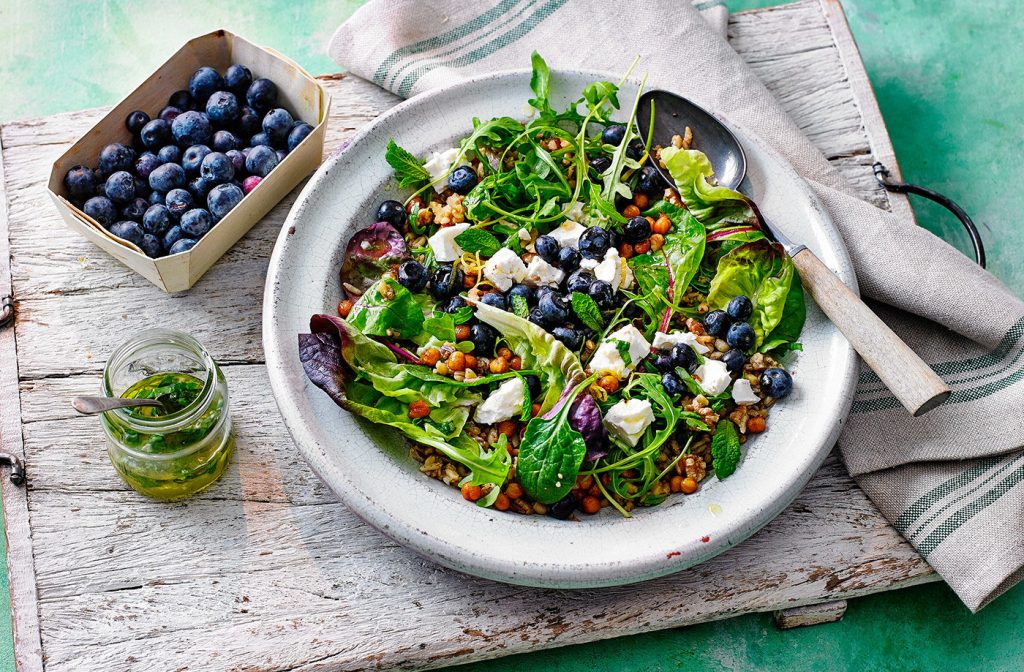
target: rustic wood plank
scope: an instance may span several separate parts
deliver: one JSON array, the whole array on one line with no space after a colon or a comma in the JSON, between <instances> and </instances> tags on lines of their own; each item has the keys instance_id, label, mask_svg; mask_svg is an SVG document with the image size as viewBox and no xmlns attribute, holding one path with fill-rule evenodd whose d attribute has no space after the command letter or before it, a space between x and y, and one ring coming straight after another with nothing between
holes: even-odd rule
<instances>
[{"instance_id":1,"label":"rustic wood plank","mask_svg":"<svg viewBox=\"0 0 1024 672\"><path fill-rule=\"evenodd\" d=\"M773 620L777 628L784 630L833 622L841 620L846 612L848 604L846 600L839 600L809 605L773 612Z\"/></svg>"},{"instance_id":2,"label":"rustic wood plank","mask_svg":"<svg viewBox=\"0 0 1024 672\"><path fill-rule=\"evenodd\" d=\"M752 539L698 568L638 586L590 591L542 591L488 582L445 570L398 546L361 522L324 487L298 456L276 412L262 364L259 321L266 262L294 193L244 238L187 294L168 297L63 227L42 189L51 161L104 111L91 110L9 124L0 130L10 213L11 271L17 292L21 427L31 478L27 505L32 527L43 649L49 670L342 670L376 668L421 669L728 617L738 613L779 610L935 580L935 574L881 517L832 455L794 504ZM102 362L126 334L152 324L179 326L195 333L225 365L238 435L236 459L222 481L187 503L154 503L127 489L109 466L96 420L74 416L65 400L96 389ZM732 16L729 37L800 125L863 196L882 207L899 208L906 198L889 196L874 183L870 167L876 152L892 151L879 118L862 115L866 101L874 102L865 78L854 77L847 27L814 0ZM398 98L354 77L325 77L335 101L327 139L327 151L334 151L360 127L396 103Z\"/></svg>"}]
</instances>

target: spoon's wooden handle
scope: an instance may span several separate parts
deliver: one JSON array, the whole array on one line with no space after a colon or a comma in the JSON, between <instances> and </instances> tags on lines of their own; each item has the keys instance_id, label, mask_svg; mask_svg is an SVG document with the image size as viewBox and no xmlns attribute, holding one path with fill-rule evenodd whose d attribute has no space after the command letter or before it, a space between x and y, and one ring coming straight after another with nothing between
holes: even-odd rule
<instances>
[{"instance_id":1,"label":"spoon's wooden handle","mask_svg":"<svg viewBox=\"0 0 1024 672\"><path fill-rule=\"evenodd\" d=\"M942 404L950 394L950 389L912 349L904 342L853 292L822 262L809 250L805 249L794 255L793 259L805 286L821 309L844 335L853 347L896 397L914 416L919 416Z\"/></svg>"}]
</instances>

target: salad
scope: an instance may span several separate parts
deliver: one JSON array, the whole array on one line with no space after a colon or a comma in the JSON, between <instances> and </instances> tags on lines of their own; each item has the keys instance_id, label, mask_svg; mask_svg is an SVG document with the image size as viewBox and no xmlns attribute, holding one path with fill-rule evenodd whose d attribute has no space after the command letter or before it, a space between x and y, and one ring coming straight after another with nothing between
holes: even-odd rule
<instances>
[{"instance_id":1,"label":"salad","mask_svg":"<svg viewBox=\"0 0 1024 672\"><path fill-rule=\"evenodd\" d=\"M312 316L310 334L300 335L300 356L309 379L351 413L402 432L411 442L410 453L422 473L457 488L466 500L502 511L545 514L563 519L611 507L627 517L637 507L659 505L673 493L693 494L711 474L723 480L736 470L749 437L766 431L770 407L792 391L793 379L780 360L798 345L805 314L803 290L790 258L763 234L756 207L742 194L716 184L708 157L691 147L691 133L656 140L634 123L640 94L621 114L618 83L593 81L566 110L552 107L549 69L534 53L528 118L473 119L473 130L455 146L420 158L390 140L384 157L406 199L383 201L373 222L349 240L339 273L344 296L335 313ZM672 176L668 184L655 165Z\"/></svg>"}]
</instances>

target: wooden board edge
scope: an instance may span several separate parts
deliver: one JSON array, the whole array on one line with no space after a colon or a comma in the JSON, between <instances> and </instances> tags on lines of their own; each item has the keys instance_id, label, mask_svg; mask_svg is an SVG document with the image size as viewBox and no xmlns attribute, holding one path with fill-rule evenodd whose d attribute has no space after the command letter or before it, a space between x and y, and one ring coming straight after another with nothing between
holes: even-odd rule
<instances>
[{"instance_id":1,"label":"wooden board edge","mask_svg":"<svg viewBox=\"0 0 1024 672\"><path fill-rule=\"evenodd\" d=\"M4 469L0 474L0 496L2 500L13 635L15 669L19 672L42 672L43 668L38 602L29 516L27 486L15 486L10 480L8 472ZM17 319L15 315L15 321L5 327L0 327L0 367L0 448L24 460L15 330ZM0 294L12 293L11 256L9 237L8 212L2 138L0 133Z\"/></svg>"},{"instance_id":2,"label":"wooden board edge","mask_svg":"<svg viewBox=\"0 0 1024 672\"><path fill-rule=\"evenodd\" d=\"M867 137L875 159L888 169L893 179L902 181L902 176L892 143L873 88L854 37L851 31L841 0L817 0L828 24L848 78L855 102L860 111ZM916 218L907 194L886 193L892 212L916 224Z\"/></svg>"}]
</instances>

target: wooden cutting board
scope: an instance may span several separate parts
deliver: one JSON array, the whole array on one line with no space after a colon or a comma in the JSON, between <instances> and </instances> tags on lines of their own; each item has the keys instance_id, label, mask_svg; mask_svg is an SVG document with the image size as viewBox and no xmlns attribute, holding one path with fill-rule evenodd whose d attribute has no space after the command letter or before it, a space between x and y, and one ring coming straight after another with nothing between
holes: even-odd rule
<instances>
[{"instance_id":1,"label":"wooden cutting board","mask_svg":"<svg viewBox=\"0 0 1024 672\"><path fill-rule=\"evenodd\" d=\"M677 575L634 586L588 591L546 591L504 585L456 574L405 550L361 522L320 483L294 450L269 391L259 336L263 285L269 254L295 194L276 207L187 294L170 297L64 228L44 189L51 162L106 110L92 110L10 123L0 130L0 297L14 291L15 326L0 329L0 444L28 463L28 487L3 483L18 669L85 672L116 670L340 670L435 667L730 617L745 612L782 610L937 580L933 572L882 518L832 455L794 504L753 538L711 561ZM166 504L147 500L127 489L109 465L97 419L76 417L66 400L77 393L96 393L104 360L128 334L157 324L190 331L209 348L228 376L238 437L238 455L222 482L186 503ZM912 218L906 198L888 195L874 184L870 166L877 158L899 176L889 139L838 1L805 0L792 4L731 16L729 38L814 142L870 201ZM334 74L321 78L335 98L326 145L331 151L399 99L358 78ZM781 616L782 623L803 624L841 615L841 604L821 610L796 609Z\"/></svg>"}]
</instances>

